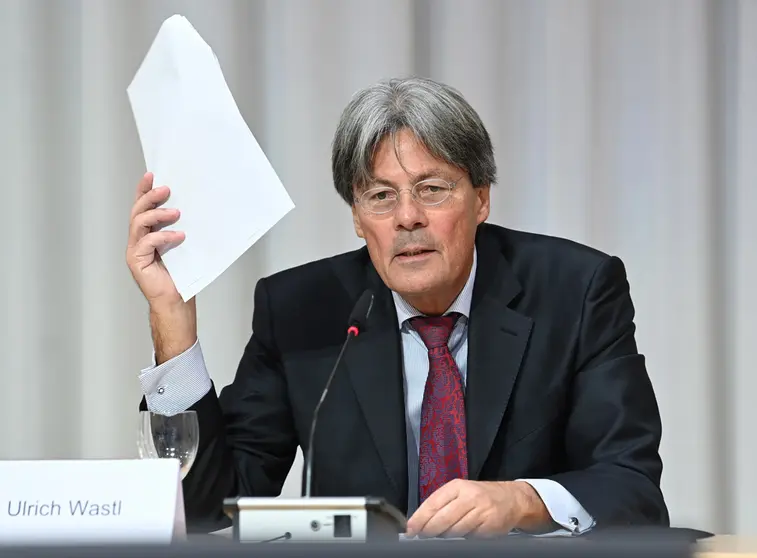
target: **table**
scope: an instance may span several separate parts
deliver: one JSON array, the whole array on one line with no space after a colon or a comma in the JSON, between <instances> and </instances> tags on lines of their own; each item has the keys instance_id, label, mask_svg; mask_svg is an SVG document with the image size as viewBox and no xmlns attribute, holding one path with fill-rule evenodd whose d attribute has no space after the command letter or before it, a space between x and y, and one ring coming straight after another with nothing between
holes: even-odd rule
<instances>
[{"instance_id":1,"label":"table","mask_svg":"<svg viewBox=\"0 0 757 558\"><path fill-rule=\"evenodd\" d=\"M699 558L757 558L757 538L751 537L742 537L731 535L718 535L701 541L696 546L696 556Z\"/></svg>"},{"instance_id":2,"label":"table","mask_svg":"<svg viewBox=\"0 0 757 558\"><path fill-rule=\"evenodd\" d=\"M566 539L518 539L508 541L503 545L492 542L462 541L431 541L402 543L398 545L385 543L369 545L316 543L312 545L294 544L237 544L227 537L204 535L197 538L190 536L186 542L169 545L119 545L108 547L49 547L32 549L0 546L0 558L102 558L198 558L248 558L253 555L262 558L351 558L357 554L364 558L461 558L602 558L757 558L757 538L738 537L727 535L716 536L693 543L679 538L677 541L653 535Z\"/></svg>"}]
</instances>

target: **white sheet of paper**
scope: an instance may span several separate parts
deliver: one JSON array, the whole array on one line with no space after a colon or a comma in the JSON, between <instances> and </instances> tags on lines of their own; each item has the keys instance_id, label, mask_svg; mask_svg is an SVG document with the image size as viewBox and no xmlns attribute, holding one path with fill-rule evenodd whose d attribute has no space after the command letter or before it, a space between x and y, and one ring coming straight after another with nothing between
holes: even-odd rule
<instances>
[{"instance_id":1,"label":"white sheet of paper","mask_svg":"<svg viewBox=\"0 0 757 558\"><path fill-rule=\"evenodd\" d=\"M164 22L127 91L142 146L147 169L154 173L154 187L166 185L171 189L171 196L165 207L180 209L181 216L178 222L164 229L185 231L186 237L182 244L162 253L162 258L179 292L185 301L193 297L220 275L294 207L292 200L242 117L226 82L215 54L186 18L175 14Z\"/></svg>"},{"instance_id":2,"label":"white sheet of paper","mask_svg":"<svg viewBox=\"0 0 757 558\"><path fill-rule=\"evenodd\" d=\"M466 540L465 537L430 537L426 538L412 537L406 537L402 532L399 536L399 542L414 542L437 541L457 541Z\"/></svg>"}]
</instances>

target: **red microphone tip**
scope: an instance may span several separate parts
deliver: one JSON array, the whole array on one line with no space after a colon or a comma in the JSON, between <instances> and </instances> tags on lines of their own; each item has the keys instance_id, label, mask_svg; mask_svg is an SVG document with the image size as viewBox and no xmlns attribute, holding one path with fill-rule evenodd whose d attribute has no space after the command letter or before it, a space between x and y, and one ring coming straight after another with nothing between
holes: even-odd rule
<instances>
[{"instance_id":1,"label":"red microphone tip","mask_svg":"<svg viewBox=\"0 0 757 558\"><path fill-rule=\"evenodd\" d=\"M348 335L351 334L355 336L358 336L359 332L358 328L355 326L350 326L347 331Z\"/></svg>"}]
</instances>

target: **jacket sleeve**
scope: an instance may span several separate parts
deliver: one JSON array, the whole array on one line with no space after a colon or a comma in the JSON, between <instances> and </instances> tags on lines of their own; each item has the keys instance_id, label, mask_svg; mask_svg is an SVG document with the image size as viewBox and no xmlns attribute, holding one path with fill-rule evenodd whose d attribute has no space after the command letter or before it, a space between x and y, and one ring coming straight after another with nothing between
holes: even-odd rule
<instances>
[{"instance_id":1,"label":"jacket sleeve","mask_svg":"<svg viewBox=\"0 0 757 558\"><path fill-rule=\"evenodd\" d=\"M575 354L575 375L573 379L571 409L566 427L565 444L570 466L569 471L549 477L567 489L596 521L595 528L624 525L669 525L669 515L660 487L662 463L659 453L661 434L661 419L655 394L646 369L644 357L638 353L635 338L634 309L624 266L620 259L611 257L604 260L595 271L586 292Z\"/></svg>"}]
</instances>

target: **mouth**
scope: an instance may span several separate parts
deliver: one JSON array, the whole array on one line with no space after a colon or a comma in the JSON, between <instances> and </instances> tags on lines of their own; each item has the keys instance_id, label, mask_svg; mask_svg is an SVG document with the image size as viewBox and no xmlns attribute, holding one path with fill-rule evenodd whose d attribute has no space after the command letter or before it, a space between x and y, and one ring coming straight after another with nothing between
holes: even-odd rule
<instances>
[{"instance_id":1,"label":"mouth","mask_svg":"<svg viewBox=\"0 0 757 558\"><path fill-rule=\"evenodd\" d=\"M424 259L430 256L435 250L420 248L412 248L399 253L395 257L397 260L405 262L415 261Z\"/></svg>"}]
</instances>

